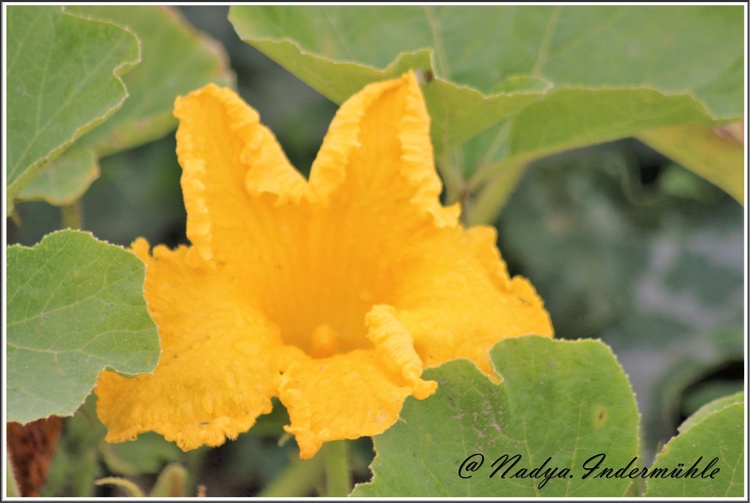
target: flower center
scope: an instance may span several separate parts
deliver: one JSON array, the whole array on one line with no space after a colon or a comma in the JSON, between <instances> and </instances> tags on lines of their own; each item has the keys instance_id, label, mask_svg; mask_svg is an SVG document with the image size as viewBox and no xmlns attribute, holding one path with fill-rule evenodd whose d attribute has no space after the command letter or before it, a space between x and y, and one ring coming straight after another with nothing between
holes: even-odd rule
<instances>
[{"instance_id":1,"label":"flower center","mask_svg":"<svg viewBox=\"0 0 750 503\"><path fill-rule=\"evenodd\" d=\"M322 324L315 328L312 333L310 345L310 355L316 358L323 358L331 356L339 351L339 336L336 331L326 324Z\"/></svg>"},{"instance_id":2,"label":"flower center","mask_svg":"<svg viewBox=\"0 0 750 503\"><path fill-rule=\"evenodd\" d=\"M283 316L276 316L274 321L279 325L284 342L298 347L314 358L325 358L338 353L344 353L357 349L371 347L371 342L367 339L365 316L372 306L372 302L341 292L332 292L320 291L305 292L305 288L300 285L302 291L291 294L285 306L278 312Z\"/></svg>"},{"instance_id":3,"label":"flower center","mask_svg":"<svg viewBox=\"0 0 750 503\"><path fill-rule=\"evenodd\" d=\"M338 261L340 267L316 268L308 264L298 269L300 273L288 276L281 282L286 264L283 264L276 281L271 281L264 300L266 304L265 311L278 326L285 343L298 347L314 358L326 358L338 353L346 353L356 349L369 348L372 344L367 337L366 315L374 304L383 302L382 296L372 294L370 286L374 278L367 275L361 278L355 268L368 270L365 264L356 263L350 268Z\"/></svg>"}]
</instances>

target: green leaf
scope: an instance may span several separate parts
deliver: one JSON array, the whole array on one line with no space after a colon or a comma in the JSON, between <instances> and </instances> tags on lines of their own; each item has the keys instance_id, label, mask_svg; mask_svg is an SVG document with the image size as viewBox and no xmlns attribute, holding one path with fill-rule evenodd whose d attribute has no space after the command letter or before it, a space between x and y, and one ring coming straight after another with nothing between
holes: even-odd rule
<instances>
[{"instance_id":1,"label":"green leaf","mask_svg":"<svg viewBox=\"0 0 750 503\"><path fill-rule=\"evenodd\" d=\"M79 198L99 173L98 158L138 146L161 137L176 128L177 120L171 115L175 98L212 82L225 86L234 86L234 77L227 65L228 58L220 45L196 31L172 7L130 6L69 6L67 11L83 17L95 19L123 27L135 34L141 42L142 63L123 78L130 96L121 109L105 123L76 142L75 146L55 161L40 177L25 188L20 195L24 199L44 199L53 204L65 205Z\"/></svg>"},{"instance_id":2,"label":"green leaf","mask_svg":"<svg viewBox=\"0 0 750 503\"><path fill-rule=\"evenodd\" d=\"M433 72L434 80L425 85L424 92L433 122L433 135L438 151L460 143L503 120L512 120L511 129L536 155L577 145L603 141L643 129L691 120L705 123L741 116L743 99L743 31L741 7L561 6L516 7L400 6L382 7L342 6L232 6L228 17L241 37L338 104L369 81L390 75L382 70L406 52L430 50L433 61L428 68L422 61L412 68ZM537 108L515 124L516 116L534 103Z\"/></svg>"},{"instance_id":3,"label":"green leaf","mask_svg":"<svg viewBox=\"0 0 750 503\"><path fill-rule=\"evenodd\" d=\"M67 416L74 413L94 387L99 372L106 368L128 375L153 372L161 352L155 327L148 314L143 296L144 265L134 254L119 247L98 241L89 233L66 230L50 234L34 247L10 246L7 251L7 290L8 294L7 347L8 381L7 388L8 420L24 423L51 415Z\"/></svg>"},{"instance_id":4,"label":"green leaf","mask_svg":"<svg viewBox=\"0 0 750 503\"><path fill-rule=\"evenodd\" d=\"M8 18L8 86L8 123L7 209L12 209L13 199L25 185L38 175L42 168L59 155L78 138L104 121L120 107L128 94L119 76L139 61L139 42L132 33L112 24L82 19L67 13L61 7L47 6L13 6L7 8Z\"/></svg>"},{"instance_id":5,"label":"green leaf","mask_svg":"<svg viewBox=\"0 0 750 503\"><path fill-rule=\"evenodd\" d=\"M370 82L396 77L410 69L416 69L427 85L424 90L432 120L432 136L438 151L445 145L455 145L497 122L498 118L510 116L539 97L530 91L543 91L550 85L542 79L532 79L533 83L516 83L517 92L513 98L503 95L487 98L474 89L442 79L434 79L433 51L430 43L419 44L410 43L413 8L364 8L360 16L345 7L302 8L232 6L230 10L229 18L241 38L266 54L330 99L339 104ZM365 39L353 40L362 34L361 24L364 19L370 28L364 33L371 32L373 27L380 30L387 29L389 44L370 44ZM365 55L357 54L360 49Z\"/></svg>"},{"instance_id":6,"label":"green leaf","mask_svg":"<svg viewBox=\"0 0 750 503\"><path fill-rule=\"evenodd\" d=\"M484 94L496 93L504 79L522 76L545 79L557 85L654 87L670 91L681 91L689 87L696 89L699 100L706 101L713 114L733 116L738 113L742 95L742 10L740 6L726 8L705 6L655 7L609 6L466 7L460 6L324 6L237 6L231 8L229 17L238 33L295 74L316 63L322 71L335 72L324 62L354 62L376 68L384 68L401 52L429 48L434 51L436 76L475 88ZM323 94L340 85L332 77ZM721 50L722 58L714 57Z\"/></svg>"},{"instance_id":7,"label":"green leaf","mask_svg":"<svg viewBox=\"0 0 750 503\"><path fill-rule=\"evenodd\" d=\"M512 123L505 122L476 137L464 146L465 157L463 171L471 187L475 189L539 157L569 149L635 135L643 139L660 140L661 151L679 160L683 160L699 174L709 179L718 180L717 185L735 195L742 191L743 170L742 147L737 148L728 141L719 139L714 142L704 137L711 132L706 126L675 126L652 130L655 124L684 124L706 121L705 108L691 96L683 94L669 96L652 89L606 89L598 90L561 87L549 93L546 98L527 107L513 118ZM506 199L491 189L479 194L474 204L471 222L475 224L489 223L499 212ZM685 149L685 144L700 139L702 143ZM502 184L500 190L505 190L508 185Z\"/></svg>"},{"instance_id":8,"label":"green leaf","mask_svg":"<svg viewBox=\"0 0 750 503\"><path fill-rule=\"evenodd\" d=\"M635 136L651 147L683 165L721 188L737 200L740 204L744 204L745 173L744 166L744 143L732 137L722 137L716 129L695 125L685 125L662 128L640 132Z\"/></svg>"},{"instance_id":9,"label":"green leaf","mask_svg":"<svg viewBox=\"0 0 750 503\"><path fill-rule=\"evenodd\" d=\"M736 404L742 404L744 400L744 394L740 392L734 394L719 398L708 403L703 406L686 420L678 429L680 433L684 433L710 415L728 406Z\"/></svg>"},{"instance_id":10,"label":"green leaf","mask_svg":"<svg viewBox=\"0 0 750 503\"><path fill-rule=\"evenodd\" d=\"M180 457L182 452L174 442L166 441L164 437L153 432L147 432L140 435L133 441L114 444L103 441L98 445L108 469L114 474L128 476L135 476L148 473L157 473L168 462L176 462Z\"/></svg>"},{"instance_id":11,"label":"green leaf","mask_svg":"<svg viewBox=\"0 0 750 503\"><path fill-rule=\"evenodd\" d=\"M744 437L744 402L742 392L712 402L703 407L683 424L680 434L672 439L657 456L651 470L665 469L668 474L681 467L683 477L656 477L648 479L646 497L742 497L744 489L744 447L746 443Z\"/></svg>"},{"instance_id":12,"label":"green leaf","mask_svg":"<svg viewBox=\"0 0 750 503\"><path fill-rule=\"evenodd\" d=\"M371 467L374 475L371 483L358 485L352 496L504 497L545 496L624 496L630 483L628 479L595 478L602 466L626 467L638 454L638 414L628 380L607 346L597 340L562 341L536 336L528 336L500 341L490 352L492 363L502 382L496 385L465 360L452 361L425 372L425 377L440 382L436 395L423 401L406 400L399 423L373 439L377 455ZM601 467L590 471L600 460ZM516 454L520 458L511 469Z\"/></svg>"},{"instance_id":13,"label":"green leaf","mask_svg":"<svg viewBox=\"0 0 750 503\"><path fill-rule=\"evenodd\" d=\"M95 153L90 150L78 147L78 143L74 145L56 159L38 176L25 186L17 196L18 201L42 199L52 204L61 205L72 203L81 197L91 183L99 177L99 171Z\"/></svg>"}]
</instances>

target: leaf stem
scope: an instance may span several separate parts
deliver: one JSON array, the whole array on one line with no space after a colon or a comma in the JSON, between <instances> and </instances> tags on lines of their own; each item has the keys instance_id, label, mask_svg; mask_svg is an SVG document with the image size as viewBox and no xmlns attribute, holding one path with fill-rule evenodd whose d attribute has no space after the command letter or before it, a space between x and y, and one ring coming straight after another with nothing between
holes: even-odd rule
<instances>
[{"instance_id":1,"label":"leaf stem","mask_svg":"<svg viewBox=\"0 0 750 503\"><path fill-rule=\"evenodd\" d=\"M470 221L468 216L470 209L472 193L463 175L463 153L462 146L460 145L442 154L437 163L437 168L443 181L445 189L445 205L451 205L455 203L459 203L461 207L460 222L467 227Z\"/></svg>"},{"instance_id":2,"label":"leaf stem","mask_svg":"<svg viewBox=\"0 0 750 503\"><path fill-rule=\"evenodd\" d=\"M97 486L106 484L113 485L121 488L129 493L133 497L141 498L145 497L144 493L138 485L131 481L124 478L118 477L104 477L106 478L99 479L94 482Z\"/></svg>"},{"instance_id":3,"label":"leaf stem","mask_svg":"<svg viewBox=\"0 0 750 503\"><path fill-rule=\"evenodd\" d=\"M199 476L204 463L205 456L208 448L206 446L201 448L187 452L184 459L184 463L187 470L187 487L197 487L199 484Z\"/></svg>"},{"instance_id":4,"label":"leaf stem","mask_svg":"<svg viewBox=\"0 0 750 503\"><path fill-rule=\"evenodd\" d=\"M292 462L256 496L260 497L302 497L309 496L312 490L323 474L324 470L324 456L319 454L311 459L306 461L297 460Z\"/></svg>"},{"instance_id":5,"label":"leaf stem","mask_svg":"<svg viewBox=\"0 0 750 503\"><path fill-rule=\"evenodd\" d=\"M348 443L345 439L340 441L330 442L323 445L323 453L325 457L326 489L326 497L345 497L351 492L352 484L351 473L348 460Z\"/></svg>"},{"instance_id":6,"label":"leaf stem","mask_svg":"<svg viewBox=\"0 0 750 503\"><path fill-rule=\"evenodd\" d=\"M82 209L80 200L77 200L72 203L61 207L62 219L62 224L63 228L76 229L81 229L83 224L82 217Z\"/></svg>"},{"instance_id":7,"label":"leaf stem","mask_svg":"<svg viewBox=\"0 0 750 503\"><path fill-rule=\"evenodd\" d=\"M444 156L436 163L438 172L440 173L445 192L445 204L450 205L459 201L461 192L462 179L454 167L454 163L450 160L448 156Z\"/></svg>"},{"instance_id":8,"label":"leaf stem","mask_svg":"<svg viewBox=\"0 0 750 503\"><path fill-rule=\"evenodd\" d=\"M8 451L6 451L6 482L7 486L6 489L8 497L19 497L21 496L16 479L14 470L14 466L10 455Z\"/></svg>"},{"instance_id":9,"label":"leaf stem","mask_svg":"<svg viewBox=\"0 0 750 503\"><path fill-rule=\"evenodd\" d=\"M522 160L505 164L489 182L489 183L480 190L477 197L474 200L472 211L468 223L472 225L483 224L490 224L495 221L498 217L517 184L527 165L525 161Z\"/></svg>"}]
</instances>

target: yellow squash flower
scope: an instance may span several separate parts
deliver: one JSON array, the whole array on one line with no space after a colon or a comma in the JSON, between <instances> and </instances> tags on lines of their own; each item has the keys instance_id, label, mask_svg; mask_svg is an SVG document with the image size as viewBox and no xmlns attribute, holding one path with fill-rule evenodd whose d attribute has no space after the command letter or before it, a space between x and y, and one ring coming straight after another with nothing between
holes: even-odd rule
<instances>
[{"instance_id":1,"label":"yellow squash flower","mask_svg":"<svg viewBox=\"0 0 750 503\"><path fill-rule=\"evenodd\" d=\"M183 170L181 183L187 212L187 235L193 245L172 250L156 245L151 256L145 239L136 239L131 248L146 264L145 298L160 335L162 352L155 374L128 378L102 371L96 390L99 416L108 429L107 440L113 442L135 439L139 433L154 430L184 449L219 445L252 427L258 417L272 410L272 397L278 397L288 411L291 423L285 429L296 437L302 458L311 458L325 442L380 434L394 424L408 395L422 400L435 392L437 383L421 379L423 369L457 358L469 358L486 374L492 373L487 351L501 339L529 334L553 335L549 317L530 283L521 277L510 278L495 246L496 234L490 227L463 228L458 222L459 206L443 207L438 199L442 186L435 172L427 112L416 78L411 72L398 79L371 84L345 102L335 116L307 181L290 165L271 132L259 122L259 115L230 90L210 85L176 101L178 157Z\"/></svg>"}]
</instances>

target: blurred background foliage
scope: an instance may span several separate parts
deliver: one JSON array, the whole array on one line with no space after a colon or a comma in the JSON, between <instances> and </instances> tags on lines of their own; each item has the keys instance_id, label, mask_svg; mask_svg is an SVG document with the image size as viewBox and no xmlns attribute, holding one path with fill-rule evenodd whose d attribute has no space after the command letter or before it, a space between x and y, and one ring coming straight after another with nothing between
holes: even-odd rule
<instances>
[{"instance_id":1,"label":"blurred background foliage","mask_svg":"<svg viewBox=\"0 0 750 503\"><path fill-rule=\"evenodd\" d=\"M535 285L550 312L557 338L599 338L611 346L630 378L642 416L644 463L649 464L659 445L675 434L678 424L707 401L742 389L745 365L743 345L744 287L743 252L743 207L724 192L637 141L628 139L538 159L525 173L495 224L499 231L498 246L513 274L523 274ZM255 496L297 456L293 438L277 446L286 418L281 406L245 435L216 449L203 448L186 454L156 434L143 435L134 443L104 444L103 431L90 401L72 418L67 420L44 494L90 496L93 480L78 480L82 465L96 466L100 477L109 474L128 476L148 490L165 464L178 461L188 468L188 495L203 483L209 496ZM173 133L162 139L101 160L101 175L81 199L83 227L102 240L126 246L139 236L173 247L187 240ZM240 95L260 112L263 121L273 131L293 164L306 175L337 106L240 39L227 19L227 6L182 6L181 11L194 26L219 41L226 48ZM34 245L48 232L61 228L61 209L43 202L19 202L15 219L8 222L8 242ZM352 464L355 482L368 480L373 443L367 438L354 443ZM95 495L121 495L114 486L100 486Z\"/></svg>"}]
</instances>

